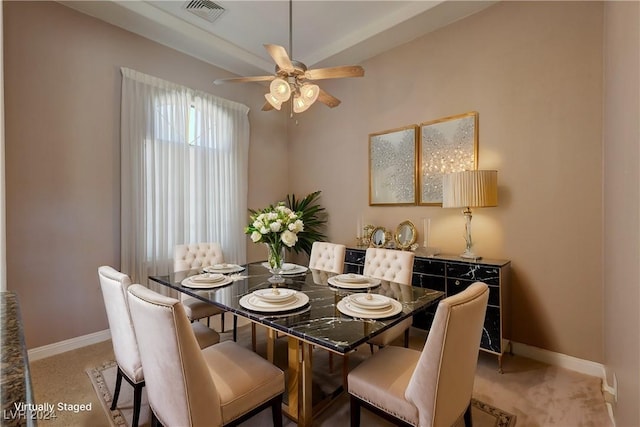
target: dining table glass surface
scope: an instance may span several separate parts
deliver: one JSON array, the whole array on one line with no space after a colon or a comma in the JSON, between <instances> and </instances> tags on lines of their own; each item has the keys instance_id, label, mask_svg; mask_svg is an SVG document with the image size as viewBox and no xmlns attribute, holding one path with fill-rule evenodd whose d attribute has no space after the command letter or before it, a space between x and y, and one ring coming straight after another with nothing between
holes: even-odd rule
<instances>
[{"instance_id":1,"label":"dining table glass surface","mask_svg":"<svg viewBox=\"0 0 640 427\"><path fill-rule=\"evenodd\" d=\"M150 276L151 280L201 300L298 339L324 348L337 353L346 354L388 328L436 303L443 297L443 292L381 280L360 289L355 285L345 288L334 287L335 280L328 280L337 275L323 271L298 268L293 270L294 274L283 273L284 282L275 284L268 280L273 274L261 263L251 263L243 266L244 270L227 275L230 281L211 283L211 288L183 286L184 279L204 273L202 269L177 272L162 276ZM393 304L399 308L389 317L371 318L365 315L358 317L358 312L351 312L352 316L343 314L345 302L340 305L340 301L355 294L369 292L375 295L382 295L399 302ZM292 310L269 309L265 312L247 308L247 297L256 291L278 287L276 295L285 289L297 291L304 294L303 304L294 304L296 308Z\"/></svg>"}]
</instances>

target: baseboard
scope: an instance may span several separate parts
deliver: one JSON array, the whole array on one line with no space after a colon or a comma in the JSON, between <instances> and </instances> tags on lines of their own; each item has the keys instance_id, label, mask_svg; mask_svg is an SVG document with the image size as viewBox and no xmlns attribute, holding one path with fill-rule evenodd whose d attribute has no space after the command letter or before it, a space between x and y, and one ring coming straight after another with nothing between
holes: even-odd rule
<instances>
[{"instance_id":1,"label":"baseboard","mask_svg":"<svg viewBox=\"0 0 640 427\"><path fill-rule=\"evenodd\" d=\"M606 382L605 369L603 364L582 359L536 347L521 343L511 342L513 353L525 357L552 365L600 378Z\"/></svg>"},{"instance_id":2,"label":"baseboard","mask_svg":"<svg viewBox=\"0 0 640 427\"><path fill-rule=\"evenodd\" d=\"M90 334L73 338L39 347L28 350L28 357L30 362L59 354L107 340L111 338L109 329Z\"/></svg>"}]
</instances>

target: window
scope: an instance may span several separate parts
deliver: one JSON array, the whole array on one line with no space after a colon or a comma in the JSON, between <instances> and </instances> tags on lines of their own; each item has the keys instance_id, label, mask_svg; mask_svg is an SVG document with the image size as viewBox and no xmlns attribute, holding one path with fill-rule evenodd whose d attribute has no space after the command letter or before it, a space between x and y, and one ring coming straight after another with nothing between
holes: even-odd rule
<instances>
[{"instance_id":1,"label":"window","mask_svg":"<svg viewBox=\"0 0 640 427\"><path fill-rule=\"evenodd\" d=\"M183 243L216 242L221 244L226 259L230 262L246 262L245 237L243 231L246 213L248 148L249 137L248 110L245 106L135 72L131 78L123 69L122 124L122 269L133 277L145 279L148 274L162 274L171 270L174 245Z\"/></svg>"}]
</instances>

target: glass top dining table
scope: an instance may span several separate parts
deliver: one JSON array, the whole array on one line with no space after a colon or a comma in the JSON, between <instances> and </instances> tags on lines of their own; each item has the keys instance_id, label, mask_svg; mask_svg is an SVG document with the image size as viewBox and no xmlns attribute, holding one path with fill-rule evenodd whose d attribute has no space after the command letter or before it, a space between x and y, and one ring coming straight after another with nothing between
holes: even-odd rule
<instances>
[{"instance_id":1,"label":"glass top dining table","mask_svg":"<svg viewBox=\"0 0 640 427\"><path fill-rule=\"evenodd\" d=\"M226 285L205 289L195 289L189 286L188 278L202 273L202 268L159 276L149 276L150 280L216 306L267 328L267 358L273 362L273 342L279 332L289 337L288 405L284 408L286 414L297 421L300 426L310 425L313 411L311 397L311 353L314 346L345 356L378 334L436 303L444 296L443 292L381 280L379 285L362 290L333 287L330 278L336 274L311 269L295 274L283 274L284 283L273 284L268 280L273 276L263 263L252 263L241 266L242 270L228 275L231 281ZM339 310L339 301L356 293L368 293L388 296L397 302L399 313L391 317L375 319L346 315ZM278 292L287 292L283 288L300 292L307 296L309 302L293 310L264 312L247 308L246 300L254 291L278 287ZM297 267L294 272L306 269Z\"/></svg>"}]
</instances>

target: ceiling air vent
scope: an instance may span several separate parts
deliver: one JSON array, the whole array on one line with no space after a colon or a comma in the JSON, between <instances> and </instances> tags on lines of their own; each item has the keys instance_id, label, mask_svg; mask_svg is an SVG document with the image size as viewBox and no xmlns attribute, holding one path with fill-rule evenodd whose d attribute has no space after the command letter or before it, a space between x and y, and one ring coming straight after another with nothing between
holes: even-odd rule
<instances>
[{"instance_id":1,"label":"ceiling air vent","mask_svg":"<svg viewBox=\"0 0 640 427\"><path fill-rule=\"evenodd\" d=\"M223 7L209 0L192 0L186 2L183 7L186 10L212 23L220 17L225 11Z\"/></svg>"}]
</instances>

